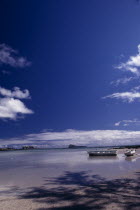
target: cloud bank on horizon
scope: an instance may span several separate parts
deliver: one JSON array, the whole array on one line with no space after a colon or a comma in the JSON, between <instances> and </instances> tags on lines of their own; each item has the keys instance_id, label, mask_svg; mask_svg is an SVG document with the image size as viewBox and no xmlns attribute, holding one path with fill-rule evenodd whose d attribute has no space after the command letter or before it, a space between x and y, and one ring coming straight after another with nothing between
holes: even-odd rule
<instances>
[{"instance_id":1,"label":"cloud bank on horizon","mask_svg":"<svg viewBox=\"0 0 140 210\"><path fill-rule=\"evenodd\" d=\"M7 145L11 144L16 145L25 145L29 144L36 145L44 145L48 147L66 147L70 144L80 145L93 146L100 146L104 145L105 146L126 145L139 144L140 135L140 131L117 130L92 130L88 131L80 130L69 129L61 132L49 131L43 132L30 134L16 138L4 139L0 139L0 145Z\"/></svg>"}]
</instances>

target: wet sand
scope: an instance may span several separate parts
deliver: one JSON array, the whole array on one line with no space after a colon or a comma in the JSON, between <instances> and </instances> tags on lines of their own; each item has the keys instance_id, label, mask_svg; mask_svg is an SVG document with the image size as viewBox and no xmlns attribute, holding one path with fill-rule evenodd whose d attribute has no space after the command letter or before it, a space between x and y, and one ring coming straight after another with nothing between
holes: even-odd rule
<instances>
[{"instance_id":1,"label":"wet sand","mask_svg":"<svg viewBox=\"0 0 140 210\"><path fill-rule=\"evenodd\" d=\"M117 157L96 157L90 158L85 150L73 149L75 150L62 150L30 151L17 151L0 153L0 210L21 210L30 209L43 210L47 209L60 210L68 210L75 209L73 210L94 209L92 210L101 209L114 209L112 210L121 209L140 209L140 150L137 150L137 156L125 158L124 154L124 150L119 150L119 153Z\"/></svg>"}]
</instances>

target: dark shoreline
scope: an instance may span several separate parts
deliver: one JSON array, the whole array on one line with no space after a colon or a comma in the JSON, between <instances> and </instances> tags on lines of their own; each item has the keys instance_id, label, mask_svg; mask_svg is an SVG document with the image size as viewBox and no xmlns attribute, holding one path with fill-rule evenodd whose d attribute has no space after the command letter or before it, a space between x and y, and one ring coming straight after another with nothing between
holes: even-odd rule
<instances>
[{"instance_id":1,"label":"dark shoreline","mask_svg":"<svg viewBox=\"0 0 140 210\"><path fill-rule=\"evenodd\" d=\"M9 147L5 148L4 146L4 148L0 148L0 152L9 151L19 151L34 150L44 150L49 149L49 150L53 149L51 150L60 149L65 149L63 150L68 149L72 150L75 149L95 149L99 148L97 149L101 148L99 149L105 148L120 149L131 149L131 148L135 149L139 149L140 147L140 145L126 145L122 146L103 146L95 147L81 146L83 147L79 146L75 146L71 148L72 147L58 148L42 148L31 146L25 146L21 148L13 148Z\"/></svg>"}]
</instances>

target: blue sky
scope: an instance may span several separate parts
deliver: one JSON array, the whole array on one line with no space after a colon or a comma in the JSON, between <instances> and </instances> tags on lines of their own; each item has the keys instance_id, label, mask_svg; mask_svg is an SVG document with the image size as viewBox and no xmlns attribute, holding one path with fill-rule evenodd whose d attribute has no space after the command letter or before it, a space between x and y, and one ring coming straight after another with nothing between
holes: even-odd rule
<instances>
[{"instance_id":1,"label":"blue sky","mask_svg":"<svg viewBox=\"0 0 140 210\"><path fill-rule=\"evenodd\" d=\"M0 23L1 27L0 42L0 144L22 144L32 143L37 144L44 143L48 145L57 146L71 143L93 145L135 144L139 144L140 134L140 57L140 5L139 1L131 0L119 0L115 1L109 0L70 0L66 1L62 0L20 1L16 0L10 2L6 0L0 2Z\"/></svg>"}]
</instances>

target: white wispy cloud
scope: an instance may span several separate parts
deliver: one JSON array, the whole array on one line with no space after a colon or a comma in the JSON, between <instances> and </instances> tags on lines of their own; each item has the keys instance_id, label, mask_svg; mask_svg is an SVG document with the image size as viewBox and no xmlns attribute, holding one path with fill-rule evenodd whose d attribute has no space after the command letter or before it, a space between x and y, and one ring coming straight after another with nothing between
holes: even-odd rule
<instances>
[{"instance_id":1,"label":"white wispy cloud","mask_svg":"<svg viewBox=\"0 0 140 210\"><path fill-rule=\"evenodd\" d=\"M134 120L123 120L119 121L114 124L116 126L123 126L136 125L140 125L140 120L136 119L132 119Z\"/></svg>"},{"instance_id":2,"label":"white wispy cloud","mask_svg":"<svg viewBox=\"0 0 140 210\"><path fill-rule=\"evenodd\" d=\"M81 145L93 146L97 146L120 145L135 144L139 144L140 142L140 131L136 131L118 130L89 130L91 131L79 130L70 129L60 132L54 132L52 131L44 132L29 134L18 138L4 139L6 140L0 139L0 143L1 145L10 144L18 144L16 145L25 144L33 144L35 145L40 144L44 144L48 146L49 147L66 147L70 144Z\"/></svg>"},{"instance_id":3,"label":"white wispy cloud","mask_svg":"<svg viewBox=\"0 0 140 210\"><path fill-rule=\"evenodd\" d=\"M128 60L126 62L122 63L117 66L116 67L116 68L124 70L129 71L137 76L140 76L140 68L139 70L140 66L140 45L138 45L138 53L136 55L132 56L130 56Z\"/></svg>"},{"instance_id":4,"label":"white wispy cloud","mask_svg":"<svg viewBox=\"0 0 140 210\"><path fill-rule=\"evenodd\" d=\"M140 85L134 87L130 90L134 92L140 90Z\"/></svg>"},{"instance_id":5,"label":"white wispy cloud","mask_svg":"<svg viewBox=\"0 0 140 210\"><path fill-rule=\"evenodd\" d=\"M119 92L115 93L108 95L104 97L103 98L103 99L110 98L120 99L124 101L125 102L133 102L135 100L140 98L140 92Z\"/></svg>"},{"instance_id":6,"label":"white wispy cloud","mask_svg":"<svg viewBox=\"0 0 140 210\"><path fill-rule=\"evenodd\" d=\"M138 80L140 75L140 45L138 45L138 54L137 54L134 56L130 56L128 60L124 63L122 63L115 68L126 70L132 72L135 76L121 78L117 79L119 80L113 81L110 83L116 86L119 86L121 84L126 84L131 81L135 79L136 80ZM126 102L132 102L140 98L140 94L139 89L140 91L140 85L136 86L132 87L134 88L129 89L129 91L116 92L112 94L106 95L108 96L103 97L103 99L112 98L118 99L123 101Z\"/></svg>"},{"instance_id":7,"label":"white wispy cloud","mask_svg":"<svg viewBox=\"0 0 140 210\"><path fill-rule=\"evenodd\" d=\"M19 56L18 51L17 51L13 49L9 46L5 44L0 44L0 64L3 64L8 65L12 67L16 67L23 68L27 66L30 66L31 64L32 63L28 61L25 57Z\"/></svg>"},{"instance_id":8,"label":"white wispy cloud","mask_svg":"<svg viewBox=\"0 0 140 210\"><path fill-rule=\"evenodd\" d=\"M30 98L30 95L29 90L25 89L26 90L21 91L19 87L14 87L12 92L11 90L1 87L0 88L0 94L7 97L11 97L16 98L25 99Z\"/></svg>"},{"instance_id":9,"label":"white wispy cloud","mask_svg":"<svg viewBox=\"0 0 140 210\"><path fill-rule=\"evenodd\" d=\"M0 98L0 118L3 119L10 119L15 120L20 116L18 115L32 114L33 112L33 111L29 109L25 106L23 102L18 99L10 98Z\"/></svg>"},{"instance_id":10,"label":"white wispy cloud","mask_svg":"<svg viewBox=\"0 0 140 210\"><path fill-rule=\"evenodd\" d=\"M131 81L135 79L137 77L125 77L123 78L118 79L115 81L113 81L109 84L112 84L116 86L119 86L121 84L126 84Z\"/></svg>"}]
</instances>

